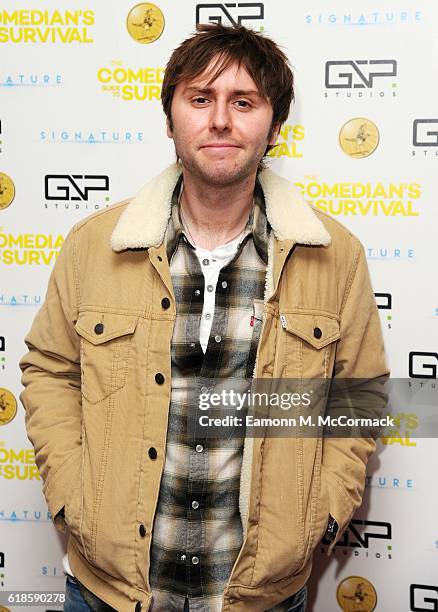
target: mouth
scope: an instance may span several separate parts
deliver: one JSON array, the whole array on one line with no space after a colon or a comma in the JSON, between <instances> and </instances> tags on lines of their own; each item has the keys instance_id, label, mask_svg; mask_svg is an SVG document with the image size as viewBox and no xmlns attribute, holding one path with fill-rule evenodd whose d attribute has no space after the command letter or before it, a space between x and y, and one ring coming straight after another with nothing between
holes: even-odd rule
<instances>
[{"instance_id":1,"label":"mouth","mask_svg":"<svg viewBox=\"0 0 438 612\"><path fill-rule=\"evenodd\" d=\"M241 148L237 145L236 145L228 143L212 143L205 145L201 146L201 149L230 149Z\"/></svg>"}]
</instances>

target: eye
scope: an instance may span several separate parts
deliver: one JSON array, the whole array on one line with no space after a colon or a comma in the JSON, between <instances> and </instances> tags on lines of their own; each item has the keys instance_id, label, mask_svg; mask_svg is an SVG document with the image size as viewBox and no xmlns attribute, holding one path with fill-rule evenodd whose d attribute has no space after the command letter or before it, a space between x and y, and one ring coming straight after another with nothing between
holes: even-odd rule
<instances>
[{"instance_id":1,"label":"eye","mask_svg":"<svg viewBox=\"0 0 438 612\"><path fill-rule=\"evenodd\" d=\"M195 104L204 105L205 105L206 101L207 103L208 101L205 97L199 96L192 99L192 100Z\"/></svg>"},{"instance_id":2,"label":"eye","mask_svg":"<svg viewBox=\"0 0 438 612\"><path fill-rule=\"evenodd\" d=\"M236 103L238 107L238 108L245 109L249 109L251 106L251 104L246 100L237 100Z\"/></svg>"}]
</instances>

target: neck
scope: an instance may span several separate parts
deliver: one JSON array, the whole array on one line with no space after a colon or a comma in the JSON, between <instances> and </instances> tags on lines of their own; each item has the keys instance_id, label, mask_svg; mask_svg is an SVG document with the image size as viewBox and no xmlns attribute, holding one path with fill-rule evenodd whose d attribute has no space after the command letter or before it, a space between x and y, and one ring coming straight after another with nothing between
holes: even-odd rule
<instances>
[{"instance_id":1,"label":"neck","mask_svg":"<svg viewBox=\"0 0 438 612\"><path fill-rule=\"evenodd\" d=\"M194 179L190 174L183 171L184 187L180 202L184 219L190 233L196 245L209 250L226 243L237 237L245 228L252 205L255 182L255 174L235 184L223 186L218 186L204 183Z\"/></svg>"}]
</instances>

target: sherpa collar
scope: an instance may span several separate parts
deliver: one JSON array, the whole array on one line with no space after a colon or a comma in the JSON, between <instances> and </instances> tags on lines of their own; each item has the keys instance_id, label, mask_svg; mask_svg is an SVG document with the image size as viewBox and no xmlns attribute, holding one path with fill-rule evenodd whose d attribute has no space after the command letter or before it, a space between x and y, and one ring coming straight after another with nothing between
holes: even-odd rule
<instances>
[{"instance_id":1,"label":"sherpa collar","mask_svg":"<svg viewBox=\"0 0 438 612\"><path fill-rule=\"evenodd\" d=\"M130 202L121 215L111 237L111 248L117 252L132 248L140 248L157 247L162 243L171 211L172 194L182 170L180 162L169 167L144 186ZM328 246L332 242L329 234L310 206L300 195L292 183L270 170L266 169L260 172L258 176L265 197L266 215L277 240L290 240L299 244Z\"/></svg>"}]
</instances>

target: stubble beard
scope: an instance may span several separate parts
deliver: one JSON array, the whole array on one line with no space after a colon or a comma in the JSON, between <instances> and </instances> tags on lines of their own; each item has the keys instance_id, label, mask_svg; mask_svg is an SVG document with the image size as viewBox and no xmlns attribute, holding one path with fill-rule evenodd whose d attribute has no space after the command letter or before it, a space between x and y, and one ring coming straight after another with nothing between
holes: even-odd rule
<instances>
[{"instance_id":1,"label":"stubble beard","mask_svg":"<svg viewBox=\"0 0 438 612\"><path fill-rule=\"evenodd\" d=\"M237 161L232 165L221 160L216 161L208 160L203 164L197 159L195 155L187 155L181 149L176 142L174 142L176 155L181 161L184 169L205 184L216 187L225 187L240 183L249 177L256 174L259 163L263 157L267 145L261 145L259 149L253 153L253 155L241 161Z\"/></svg>"}]
</instances>

